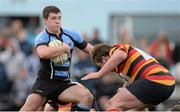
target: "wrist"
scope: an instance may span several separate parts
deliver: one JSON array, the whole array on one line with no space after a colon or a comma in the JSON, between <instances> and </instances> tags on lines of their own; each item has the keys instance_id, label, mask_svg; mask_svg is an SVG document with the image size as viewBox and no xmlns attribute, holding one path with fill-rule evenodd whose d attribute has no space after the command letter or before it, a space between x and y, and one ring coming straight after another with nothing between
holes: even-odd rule
<instances>
[{"instance_id":1,"label":"wrist","mask_svg":"<svg viewBox=\"0 0 180 112\"><path fill-rule=\"evenodd\" d=\"M99 77L103 76L104 75L102 71L100 70L97 72Z\"/></svg>"}]
</instances>

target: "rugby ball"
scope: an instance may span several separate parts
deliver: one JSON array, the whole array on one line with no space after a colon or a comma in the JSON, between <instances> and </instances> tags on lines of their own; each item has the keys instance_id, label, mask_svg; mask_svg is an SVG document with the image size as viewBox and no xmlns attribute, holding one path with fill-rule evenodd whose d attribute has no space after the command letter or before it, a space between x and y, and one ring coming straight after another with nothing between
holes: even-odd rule
<instances>
[{"instance_id":1,"label":"rugby ball","mask_svg":"<svg viewBox=\"0 0 180 112\"><path fill-rule=\"evenodd\" d=\"M67 61L68 57L68 54L64 53L65 54L62 54L56 57L52 58L51 57L51 61L55 64L63 64ZM64 43L59 40L55 39L51 41L50 41L48 45L50 47L59 47L63 45L63 44Z\"/></svg>"}]
</instances>

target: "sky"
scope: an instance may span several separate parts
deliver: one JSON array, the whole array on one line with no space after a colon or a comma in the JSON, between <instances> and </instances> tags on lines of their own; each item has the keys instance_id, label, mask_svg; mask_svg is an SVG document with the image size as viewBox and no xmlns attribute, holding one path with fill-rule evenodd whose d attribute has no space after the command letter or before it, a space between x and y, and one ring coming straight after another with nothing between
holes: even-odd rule
<instances>
[{"instance_id":1,"label":"sky","mask_svg":"<svg viewBox=\"0 0 180 112\"><path fill-rule=\"evenodd\" d=\"M62 24L64 28L72 29L78 32L79 33L83 32L87 32L90 36L92 33L94 28L99 28L103 39L107 40L108 37L109 17L112 14L137 14L141 13L152 14L175 14L180 15L180 0L0 0L0 15L6 15L4 16L13 15L21 15L19 16L28 15L37 15L41 16L41 12L44 7L48 5L55 5L59 7L61 9L63 17L62 18Z\"/></svg>"}]
</instances>

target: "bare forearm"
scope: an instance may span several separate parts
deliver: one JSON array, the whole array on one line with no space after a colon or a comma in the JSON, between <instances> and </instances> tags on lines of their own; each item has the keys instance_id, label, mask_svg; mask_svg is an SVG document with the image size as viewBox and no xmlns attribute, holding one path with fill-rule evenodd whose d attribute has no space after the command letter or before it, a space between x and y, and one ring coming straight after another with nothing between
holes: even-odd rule
<instances>
[{"instance_id":1,"label":"bare forearm","mask_svg":"<svg viewBox=\"0 0 180 112\"><path fill-rule=\"evenodd\" d=\"M94 46L88 43L87 47L83 50L83 51L89 55L90 57L94 48Z\"/></svg>"},{"instance_id":2,"label":"bare forearm","mask_svg":"<svg viewBox=\"0 0 180 112\"><path fill-rule=\"evenodd\" d=\"M64 53L66 52L64 51L63 47L57 47L59 48L55 47L47 47L45 48L41 48L37 49L38 54L40 57L41 58L49 59L55 57Z\"/></svg>"},{"instance_id":3,"label":"bare forearm","mask_svg":"<svg viewBox=\"0 0 180 112\"><path fill-rule=\"evenodd\" d=\"M117 67L120 63L122 61L117 61L117 58L110 58L105 65L101 68L99 72L101 75L102 76L110 72L114 69L116 68L114 67Z\"/></svg>"},{"instance_id":4,"label":"bare forearm","mask_svg":"<svg viewBox=\"0 0 180 112\"><path fill-rule=\"evenodd\" d=\"M100 70L99 72L101 75L101 76L106 74L110 72L116 68L121 62L127 58L127 54L123 51L118 50L120 51L115 52L111 57Z\"/></svg>"}]
</instances>

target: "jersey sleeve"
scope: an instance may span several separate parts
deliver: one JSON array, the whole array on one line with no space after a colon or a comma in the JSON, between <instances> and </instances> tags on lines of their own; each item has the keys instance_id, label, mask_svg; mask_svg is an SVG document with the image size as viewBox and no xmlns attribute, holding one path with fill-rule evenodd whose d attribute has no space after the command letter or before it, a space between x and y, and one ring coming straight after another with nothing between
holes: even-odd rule
<instances>
[{"instance_id":1,"label":"jersey sleeve","mask_svg":"<svg viewBox=\"0 0 180 112\"><path fill-rule=\"evenodd\" d=\"M110 51L109 54L111 57L113 53L117 50L122 50L126 52L127 54L130 46L127 44L117 44L115 45L114 46Z\"/></svg>"},{"instance_id":2,"label":"jersey sleeve","mask_svg":"<svg viewBox=\"0 0 180 112\"><path fill-rule=\"evenodd\" d=\"M41 45L48 45L49 40L48 35L46 35L42 33L38 35L37 35L35 39L35 46L37 47Z\"/></svg>"},{"instance_id":3,"label":"jersey sleeve","mask_svg":"<svg viewBox=\"0 0 180 112\"><path fill-rule=\"evenodd\" d=\"M85 49L87 45L87 42L76 32L72 31L71 33L73 36L72 35L74 42L75 46L79 48L80 49Z\"/></svg>"}]
</instances>

